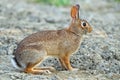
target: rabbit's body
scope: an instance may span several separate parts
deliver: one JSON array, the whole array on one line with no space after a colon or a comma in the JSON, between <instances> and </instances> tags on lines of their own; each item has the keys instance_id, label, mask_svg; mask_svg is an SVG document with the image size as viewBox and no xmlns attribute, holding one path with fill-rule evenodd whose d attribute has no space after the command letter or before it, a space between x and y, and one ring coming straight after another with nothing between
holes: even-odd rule
<instances>
[{"instance_id":1,"label":"rabbit's body","mask_svg":"<svg viewBox=\"0 0 120 80\"><path fill-rule=\"evenodd\" d=\"M42 58L47 56L51 56L60 57L64 55L69 55L73 53L79 48L82 37L82 35L78 35L66 29L62 29L64 30L56 30L58 31L54 30L44 31L38 32L27 37L25 39L21 41L15 53L14 52L15 57L16 55L17 61L21 67L25 68L26 67L28 63L41 60L43 60L39 58L41 57ZM24 58L24 56L25 54L25 57L28 56L27 58ZM37 60L34 60L35 59Z\"/></svg>"},{"instance_id":2,"label":"rabbit's body","mask_svg":"<svg viewBox=\"0 0 120 80\"><path fill-rule=\"evenodd\" d=\"M64 30L54 30L44 31L38 32L27 37L23 40L21 41L16 51L17 55L20 51L24 51L23 50L30 47L31 46L35 46L32 48L36 47L35 50L38 46L38 50L40 50L40 48L44 48L47 53L47 55L53 55L57 56L63 53L61 51L65 52L72 53L77 49L80 43L81 38L82 40L82 35L79 35L81 37L78 37L78 35L70 31L66 29L62 29Z\"/></svg>"},{"instance_id":3,"label":"rabbit's body","mask_svg":"<svg viewBox=\"0 0 120 80\"><path fill-rule=\"evenodd\" d=\"M41 68L35 67L39 64L45 59L45 57L49 56L53 56L58 57L63 67L64 67L69 70L73 70L73 69L70 64L69 58L72 53L75 53L80 46L81 41L83 34L85 34L92 31L92 28L86 20L82 20L78 18L80 16L76 15L78 16L74 15L77 13L73 13L74 20L73 18L72 22L73 21L70 26L66 29L58 30L50 30L38 32L31 35L22 40L19 44L15 52L14 53L15 56L13 60L11 61L21 68L24 72L36 74L38 73L42 73L51 70L52 72L52 69L50 68ZM76 8L75 10L77 10ZM78 10L77 12L79 12ZM74 17L75 16L77 17Z\"/></svg>"}]
</instances>

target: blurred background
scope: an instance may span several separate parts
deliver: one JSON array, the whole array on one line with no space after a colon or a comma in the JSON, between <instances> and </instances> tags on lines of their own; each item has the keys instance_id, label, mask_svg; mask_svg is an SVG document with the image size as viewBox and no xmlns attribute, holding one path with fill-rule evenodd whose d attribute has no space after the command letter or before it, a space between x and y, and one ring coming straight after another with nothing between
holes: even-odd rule
<instances>
[{"instance_id":1,"label":"blurred background","mask_svg":"<svg viewBox=\"0 0 120 80\"><path fill-rule=\"evenodd\" d=\"M60 79L67 80L79 80L119 80L120 78L120 0L0 0L0 80L14 80L18 79L23 80L49 80L47 79L54 80L62 80ZM64 72L59 72L54 75L54 74L48 76L44 75L32 76L34 75L25 74L16 70L11 64L10 59L11 56L13 56L13 51L17 46L17 45L22 39L31 34L42 30L56 30L65 28L69 26L71 22L70 11L71 7L76 4L80 4L80 18L82 19L86 19L90 24L93 28L93 29L92 33L86 35L85 38L82 43L79 50L76 54L72 55L70 61L73 67L79 68L79 72L68 72L63 69L56 58L49 58L43 62L40 66L51 66L55 67L57 71L62 71Z\"/></svg>"},{"instance_id":2,"label":"blurred background","mask_svg":"<svg viewBox=\"0 0 120 80\"><path fill-rule=\"evenodd\" d=\"M65 6L70 5L70 0L32 0L33 2L46 4L50 5L61 6Z\"/></svg>"},{"instance_id":3,"label":"blurred background","mask_svg":"<svg viewBox=\"0 0 120 80\"><path fill-rule=\"evenodd\" d=\"M27 1L32 1L33 2L46 4L50 5L61 6L66 6L74 4L72 3L76 3L83 0L29 0ZM89 2L90 3L91 1L91 3L95 1L98 1L96 0L85 0L83 1L88 3ZM107 1L120 2L120 0L107 0Z\"/></svg>"}]
</instances>

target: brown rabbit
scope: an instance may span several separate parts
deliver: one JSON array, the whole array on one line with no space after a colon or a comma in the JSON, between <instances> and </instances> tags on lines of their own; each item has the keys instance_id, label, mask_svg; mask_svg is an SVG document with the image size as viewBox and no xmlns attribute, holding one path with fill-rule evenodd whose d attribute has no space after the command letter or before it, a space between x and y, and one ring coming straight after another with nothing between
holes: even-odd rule
<instances>
[{"instance_id":1,"label":"brown rabbit","mask_svg":"<svg viewBox=\"0 0 120 80\"><path fill-rule=\"evenodd\" d=\"M15 56L12 60L13 65L18 68L22 70L27 73L37 74L46 72L50 72L54 69L47 67L49 68L42 67L44 68L36 67L48 56L53 56L58 57L62 65L63 66L67 69L69 70L73 70L73 68L71 66L69 59L70 55L76 52L78 49L80 45L82 40L82 36L88 32L90 33L92 30L92 28L86 20L79 19L79 11L78 4L71 9L72 21L70 25L67 29L57 30L50 30L38 32L31 35L22 40L19 44L15 52L14 51L14 56ZM74 11L76 10L77 10L78 11Z\"/></svg>"}]
</instances>

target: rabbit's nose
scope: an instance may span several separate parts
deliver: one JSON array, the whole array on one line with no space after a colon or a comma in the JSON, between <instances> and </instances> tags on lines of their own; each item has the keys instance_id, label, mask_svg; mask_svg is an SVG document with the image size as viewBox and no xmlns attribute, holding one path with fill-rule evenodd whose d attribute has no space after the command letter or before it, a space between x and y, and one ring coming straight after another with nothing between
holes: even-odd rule
<instances>
[{"instance_id":1,"label":"rabbit's nose","mask_svg":"<svg viewBox=\"0 0 120 80\"><path fill-rule=\"evenodd\" d=\"M92 27L89 27L88 30L89 33L93 30Z\"/></svg>"}]
</instances>

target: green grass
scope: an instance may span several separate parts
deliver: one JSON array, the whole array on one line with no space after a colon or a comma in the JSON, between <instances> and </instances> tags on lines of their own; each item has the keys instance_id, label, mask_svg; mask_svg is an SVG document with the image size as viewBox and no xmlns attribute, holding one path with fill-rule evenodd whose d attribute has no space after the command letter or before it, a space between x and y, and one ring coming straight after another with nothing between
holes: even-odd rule
<instances>
[{"instance_id":1,"label":"green grass","mask_svg":"<svg viewBox=\"0 0 120 80\"><path fill-rule=\"evenodd\" d=\"M50 5L61 6L65 6L70 5L70 0L35 0L35 2L40 3L49 4Z\"/></svg>"},{"instance_id":2,"label":"green grass","mask_svg":"<svg viewBox=\"0 0 120 80\"><path fill-rule=\"evenodd\" d=\"M114 1L120 2L120 0L116 0Z\"/></svg>"}]
</instances>

